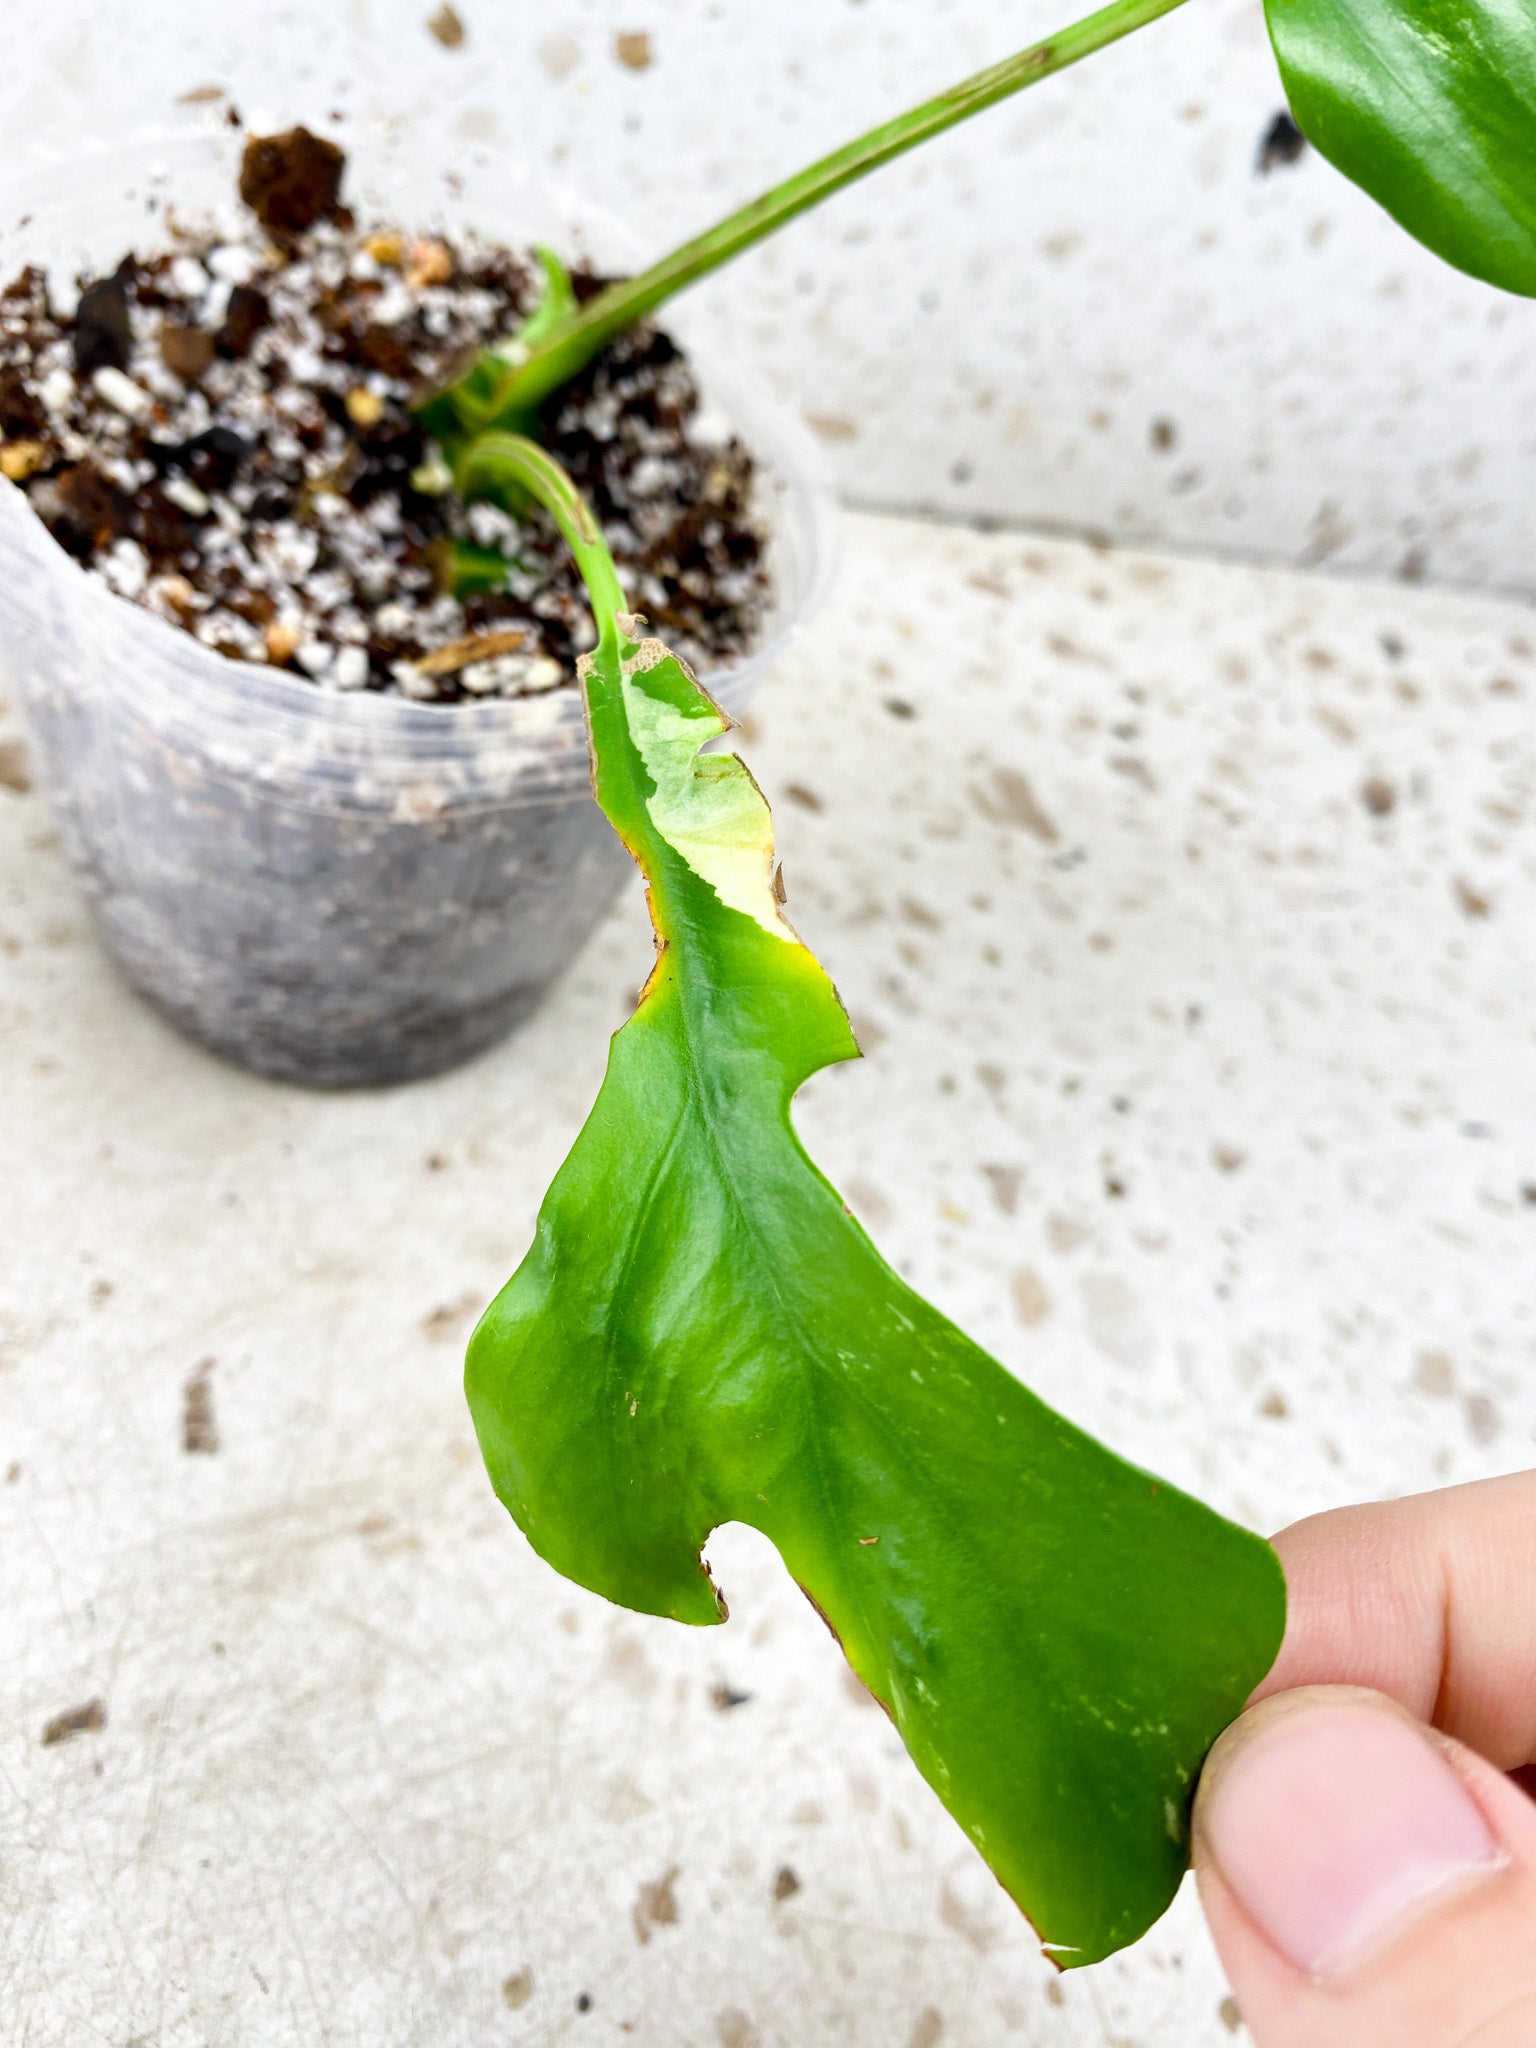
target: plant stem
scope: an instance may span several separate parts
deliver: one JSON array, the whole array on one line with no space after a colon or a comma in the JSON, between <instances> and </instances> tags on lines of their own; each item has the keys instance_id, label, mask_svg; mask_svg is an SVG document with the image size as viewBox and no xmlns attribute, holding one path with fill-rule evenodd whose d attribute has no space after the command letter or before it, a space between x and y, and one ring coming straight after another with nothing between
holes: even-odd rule
<instances>
[{"instance_id":1,"label":"plant stem","mask_svg":"<svg viewBox=\"0 0 1536 2048\"><path fill-rule=\"evenodd\" d=\"M462 453L458 467L458 485L465 498L493 496L498 485L511 485L531 495L551 514L573 554L587 590L600 642L619 637L614 617L629 610L611 556L595 517L562 466L545 449L524 436L492 430L477 437Z\"/></svg>"},{"instance_id":2,"label":"plant stem","mask_svg":"<svg viewBox=\"0 0 1536 2048\"><path fill-rule=\"evenodd\" d=\"M577 373L606 343L678 292L806 210L905 151L1172 11L1184 0L1111 0L1111 4L861 136L768 191L637 275L608 286L510 370L486 423L507 414L526 413Z\"/></svg>"}]
</instances>

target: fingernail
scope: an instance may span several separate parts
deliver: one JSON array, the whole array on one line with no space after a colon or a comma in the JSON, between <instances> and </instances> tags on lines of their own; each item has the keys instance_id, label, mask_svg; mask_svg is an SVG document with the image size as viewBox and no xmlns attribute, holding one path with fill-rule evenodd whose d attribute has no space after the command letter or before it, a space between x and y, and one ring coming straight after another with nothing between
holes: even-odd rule
<instances>
[{"instance_id":1,"label":"fingernail","mask_svg":"<svg viewBox=\"0 0 1536 2048\"><path fill-rule=\"evenodd\" d=\"M1214 1760L1199 1819L1205 1845L1231 1890L1275 1947L1301 1969L1318 1976L1342 1975L1438 1897L1468 1884L1500 1862L1499 1847L1462 1783L1437 1749L1408 1721L1383 1707L1349 1703L1302 1705L1299 1698Z\"/></svg>"}]
</instances>

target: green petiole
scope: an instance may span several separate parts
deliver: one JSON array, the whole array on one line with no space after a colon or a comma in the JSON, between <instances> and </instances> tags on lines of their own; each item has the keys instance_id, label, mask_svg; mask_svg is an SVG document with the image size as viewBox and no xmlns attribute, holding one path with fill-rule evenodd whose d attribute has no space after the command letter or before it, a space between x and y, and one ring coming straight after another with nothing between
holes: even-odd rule
<instances>
[{"instance_id":1,"label":"green petiole","mask_svg":"<svg viewBox=\"0 0 1536 2048\"><path fill-rule=\"evenodd\" d=\"M1184 0L1111 0L1111 4L862 135L761 195L635 276L614 282L581 307L551 319L549 296L555 281L546 262L546 300L512 343L482 357L465 377L428 400L418 411L423 423L445 446L494 426L529 430L543 401L585 367L611 340L685 288L826 198L915 146L1173 11Z\"/></svg>"},{"instance_id":2,"label":"green petiole","mask_svg":"<svg viewBox=\"0 0 1536 2048\"><path fill-rule=\"evenodd\" d=\"M618 645L614 616L628 609L613 562L591 511L562 466L540 446L525 436L498 430L479 435L461 454L457 468L458 485L465 498L498 501L535 499L555 521L581 573L593 611L600 649Z\"/></svg>"}]
</instances>

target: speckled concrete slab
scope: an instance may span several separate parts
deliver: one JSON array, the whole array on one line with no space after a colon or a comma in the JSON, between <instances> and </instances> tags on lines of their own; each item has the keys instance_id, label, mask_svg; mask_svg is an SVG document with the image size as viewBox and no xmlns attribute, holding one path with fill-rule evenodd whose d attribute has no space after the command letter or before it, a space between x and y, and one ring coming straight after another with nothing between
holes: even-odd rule
<instances>
[{"instance_id":1,"label":"speckled concrete slab","mask_svg":"<svg viewBox=\"0 0 1536 2048\"><path fill-rule=\"evenodd\" d=\"M728 1531L711 1548L734 1618L708 1635L622 1614L566 1586L535 1560L487 1493L457 1385L461 1338L526 1242L539 1193L577 1127L650 949L633 895L524 1035L466 1073L390 1095L325 1100L248 1080L182 1044L116 985L89 937L36 796L0 730L0 2031L25 2048L100 2041L118 2048L421 2048L630 2040L640 2048L1224 2046L1242 2033L1188 1897L1135 1953L1059 1982L760 1542ZM856 518L837 605L760 699L747 750L777 806L792 913L838 977L870 1056L811 1084L800 1120L810 1143L901 1267L1050 1399L1127 1451L1263 1528L1325 1505L1524 1465L1536 1430L1531 1279L1536 1241L1535 625L1507 605Z\"/></svg>"}]
</instances>

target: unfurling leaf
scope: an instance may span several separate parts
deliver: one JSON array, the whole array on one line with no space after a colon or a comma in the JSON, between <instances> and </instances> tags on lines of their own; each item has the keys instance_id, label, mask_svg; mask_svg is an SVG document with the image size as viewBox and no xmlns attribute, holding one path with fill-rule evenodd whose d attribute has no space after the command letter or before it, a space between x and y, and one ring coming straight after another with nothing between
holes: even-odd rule
<instances>
[{"instance_id":1,"label":"unfurling leaf","mask_svg":"<svg viewBox=\"0 0 1536 2048\"><path fill-rule=\"evenodd\" d=\"M585 677L597 799L647 876L658 957L636 1014L614 1038L601 1095L542 1207L533 1248L472 1337L468 1397L494 1486L540 1555L573 1580L634 1610L708 1624L724 1612L699 1555L712 1529L735 1520L764 1531L832 1628L858 1675L889 1712L915 1760L1064 1966L1093 1961L1138 1935L1167 1905L1185 1867L1190 1790L1207 1748L1269 1667L1283 1633L1284 1581L1270 1547L1104 1449L1048 1408L895 1275L797 1142L790 1099L809 1074L858 1052L836 991L780 911L767 804L737 756L699 751L729 724L684 667L628 617L595 528L543 452L491 435L476 458L514 471L554 509L583 562L600 634Z\"/></svg>"},{"instance_id":2,"label":"unfurling leaf","mask_svg":"<svg viewBox=\"0 0 1536 2048\"><path fill-rule=\"evenodd\" d=\"M540 244L533 250L541 273L539 295L532 310L512 334L495 347L481 351L453 382L423 397L415 408L419 423L440 444L451 465L456 463L465 446L494 419L497 428L535 435L538 424L538 401L521 407L506 396L519 369L535 351L575 320L579 309L575 290L566 266L552 249Z\"/></svg>"},{"instance_id":3,"label":"unfurling leaf","mask_svg":"<svg viewBox=\"0 0 1536 2048\"><path fill-rule=\"evenodd\" d=\"M1422 242L1453 265L1513 292L1536 295L1536 4L1531 0L1266 0L1268 25L1293 113L1312 144Z\"/></svg>"},{"instance_id":4,"label":"unfurling leaf","mask_svg":"<svg viewBox=\"0 0 1536 2048\"><path fill-rule=\"evenodd\" d=\"M424 551L439 590L460 599L476 593L501 591L505 586L509 567L507 558L499 548L482 546L456 537L440 537Z\"/></svg>"}]
</instances>

